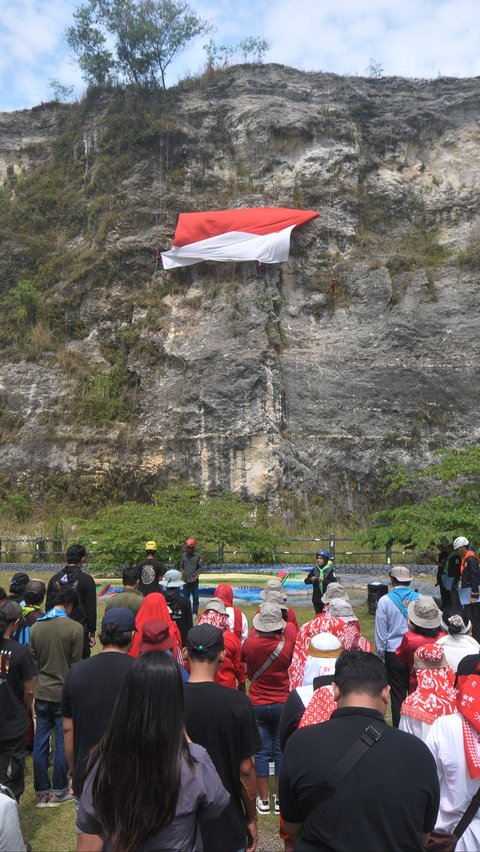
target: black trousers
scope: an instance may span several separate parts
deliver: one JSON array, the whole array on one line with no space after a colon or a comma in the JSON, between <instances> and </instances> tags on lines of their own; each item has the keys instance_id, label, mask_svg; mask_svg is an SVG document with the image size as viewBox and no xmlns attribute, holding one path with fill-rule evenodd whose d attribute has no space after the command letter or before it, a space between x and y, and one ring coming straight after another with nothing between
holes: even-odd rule
<instances>
[{"instance_id":1,"label":"black trousers","mask_svg":"<svg viewBox=\"0 0 480 852\"><path fill-rule=\"evenodd\" d=\"M472 627L472 635L474 639L478 642L480 642L480 603L473 604L468 604L463 607L464 612L466 617L471 621Z\"/></svg>"},{"instance_id":2,"label":"black trousers","mask_svg":"<svg viewBox=\"0 0 480 852\"><path fill-rule=\"evenodd\" d=\"M400 661L395 652L387 652L385 654L385 663L388 682L391 688L390 694L392 714L392 722L394 727L399 727L401 706L408 694L409 678L409 672L408 665Z\"/></svg>"},{"instance_id":3,"label":"black trousers","mask_svg":"<svg viewBox=\"0 0 480 852\"><path fill-rule=\"evenodd\" d=\"M22 734L10 740L0 742L0 782L9 788L18 801L24 790L24 782L25 744L25 730Z\"/></svg>"}]
</instances>

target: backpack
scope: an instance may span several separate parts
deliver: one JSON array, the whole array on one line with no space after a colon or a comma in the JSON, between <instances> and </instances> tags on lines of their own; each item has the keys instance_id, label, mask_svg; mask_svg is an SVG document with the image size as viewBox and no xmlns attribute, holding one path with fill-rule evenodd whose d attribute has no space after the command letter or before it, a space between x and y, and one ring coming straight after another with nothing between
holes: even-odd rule
<instances>
[{"instance_id":1,"label":"backpack","mask_svg":"<svg viewBox=\"0 0 480 852\"><path fill-rule=\"evenodd\" d=\"M85 631L87 631L87 616L84 603L81 597L78 589L79 585L79 578L78 576L71 580L69 580L65 569L61 576L55 579L52 585L55 594L68 589L76 592L78 601L73 610L71 616L72 619L82 625Z\"/></svg>"}]
</instances>

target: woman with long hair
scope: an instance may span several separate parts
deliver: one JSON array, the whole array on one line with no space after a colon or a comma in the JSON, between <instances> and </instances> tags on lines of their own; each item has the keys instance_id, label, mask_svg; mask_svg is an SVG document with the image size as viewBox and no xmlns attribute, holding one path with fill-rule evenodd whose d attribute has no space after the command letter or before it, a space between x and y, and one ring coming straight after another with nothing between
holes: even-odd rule
<instances>
[{"instance_id":1,"label":"woman with long hair","mask_svg":"<svg viewBox=\"0 0 480 852\"><path fill-rule=\"evenodd\" d=\"M160 620L166 623L173 643L173 648L172 653L179 663L183 665L181 633L172 618L166 602L165 596L157 592L152 592L146 596L135 618L135 627L136 631L132 645L129 654L133 657L138 657L140 653L140 649L142 633L142 628L146 623Z\"/></svg>"},{"instance_id":2,"label":"woman with long hair","mask_svg":"<svg viewBox=\"0 0 480 852\"><path fill-rule=\"evenodd\" d=\"M77 817L77 852L99 852L103 849L125 852L140 850L167 850L174 852L199 852L203 850L198 817L213 819L221 813L229 802L229 797L205 749L188 741L184 729L183 684L178 665L170 655L153 650L137 660L127 675L117 701L112 719L106 733L92 754Z\"/></svg>"}]
</instances>

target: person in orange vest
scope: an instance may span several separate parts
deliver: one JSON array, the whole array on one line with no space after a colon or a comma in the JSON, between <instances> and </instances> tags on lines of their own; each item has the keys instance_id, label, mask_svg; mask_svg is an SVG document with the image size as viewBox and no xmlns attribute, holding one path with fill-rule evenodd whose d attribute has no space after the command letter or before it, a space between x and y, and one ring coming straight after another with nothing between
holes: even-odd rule
<instances>
[{"instance_id":1,"label":"person in orange vest","mask_svg":"<svg viewBox=\"0 0 480 852\"><path fill-rule=\"evenodd\" d=\"M470 602L464 606L465 613L469 618L472 624L472 635L478 642L480 639L480 607L479 598L480 576L480 560L471 547L467 538L463 536L459 536L454 540L453 545L454 549L458 552L461 558L460 569L460 580L462 589L470 588Z\"/></svg>"}]
</instances>

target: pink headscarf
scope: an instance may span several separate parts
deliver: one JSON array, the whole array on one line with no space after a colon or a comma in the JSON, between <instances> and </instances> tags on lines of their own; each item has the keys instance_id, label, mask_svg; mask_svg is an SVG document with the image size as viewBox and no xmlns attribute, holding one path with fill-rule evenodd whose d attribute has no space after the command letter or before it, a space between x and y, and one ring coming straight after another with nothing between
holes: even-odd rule
<instances>
[{"instance_id":1,"label":"pink headscarf","mask_svg":"<svg viewBox=\"0 0 480 852\"><path fill-rule=\"evenodd\" d=\"M228 615L212 609L207 609L198 617L198 624L209 624L222 630L222 631L229 630L229 622Z\"/></svg>"},{"instance_id":2,"label":"pink headscarf","mask_svg":"<svg viewBox=\"0 0 480 852\"><path fill-rule=\"evenodd\" d=\"M422 645L415 653L414 660L418 685L416 690L409 695L402 704L401 714L410 716L431 725L438 717L455 713L457 697L453 684L455 676L452 669L447 664L442 646L435 643Z\"/></svg>"}]
</instances>

